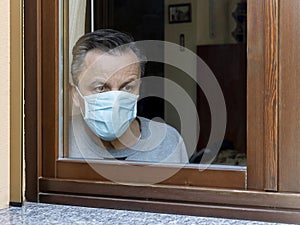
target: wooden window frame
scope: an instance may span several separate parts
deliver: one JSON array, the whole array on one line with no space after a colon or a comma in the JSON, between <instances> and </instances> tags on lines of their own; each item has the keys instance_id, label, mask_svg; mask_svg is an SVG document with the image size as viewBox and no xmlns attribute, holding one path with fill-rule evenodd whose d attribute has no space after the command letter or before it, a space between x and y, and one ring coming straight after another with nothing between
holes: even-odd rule
<instances>
[{"instance_id":1,"label":"wooden window frame","mask_svg":"<svg viewBox=\"0 0 300 225\"><path fill-rule=\"evenodd\" d=\"M58 18L59 10L58 0L50 2L42 1L41 6L42 23L40 29L42 38L41 41L40 64L42 65L41 70L39 86L41 91L40 96L40 102L41 110L40 115L42 123L41 131L41 146L40 151L41 159L42 177L66 179L87 179L101 181L108 181L104 177L98 174L91 168L86 160L79 160L63 159L58 156L59 140L59 99L59 67L58 69L59 47L59 22ZM179 166L180 171L165 181L162 181L161 184L165 184L191 186L200 186L245 189L246 171L238 167L227 169L212 169L208 168L204 171L198 170L198 165L194 165L194 170L191 165L187 165L182 168ZM100 161L94 163L106 170L110 170L111 166L115 166L118 171L119 178L128 177L128 174L134 174L131 180L125 182L134 183L143 180L144 174L140 171L143 170L148 174L160 174L168 170L165 166L157 166L151 165L150 169L139 163L130 163L135 166L128 166L113 164L110 162ZM174 168L174 172L177 170L176 166L169 167ZM212 175L215 179L209 179ZM79 164L80 170L77 169Z\"/></svg>"},{"instance_id":2,"label":"wooden window frame","mask_svg":"<svg viewBox=\"0 0 300 225\"><path fill-rule=\"evenodd\" d=\"M24 0L25 31L25 129L26 198L30 201L79 205L174 213L207 216L214 216L245 219L255 219L280 222L294 222L300 220L300 194L270 193L264 191L278 191L278 58L279 0L248 0L247 92L247 171L238 169L228 170L207 170L200 175L188 166L183 168L175 175L166 181L156 185L146 186L139 184L123 185L110 182L92 171L84 161L72 161L58 158L58 75L58 0ZM103 162L104 167L112 164ZM156 167L157 172L164 168ZM214 182L210 181L213 175Z\"/></svg>"}]
</instances>

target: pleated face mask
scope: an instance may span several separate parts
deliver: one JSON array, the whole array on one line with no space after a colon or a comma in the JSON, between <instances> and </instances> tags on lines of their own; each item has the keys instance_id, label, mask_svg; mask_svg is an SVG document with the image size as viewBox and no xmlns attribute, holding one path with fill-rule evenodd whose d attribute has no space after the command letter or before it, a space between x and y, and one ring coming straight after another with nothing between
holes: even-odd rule
<instances>
[{"instance_id":1,"label":"pleated face mask","mask_svg":"<svg viewBox=\"0 0 300 225\"><path fill-rule=\"evenodd\" d=\"M122 136L129 127L132 121L136 118L137 110L137 100L139 96L137 95L122 91L109 91L101 93L84 96L81 94L77 87L76 88L79 94L84 101L85 106L84 113L82 109L81 110L82 116L87 124L94 133L99 137L104 140L109 141L113 140Z\"/></svg>"}]
</instances>

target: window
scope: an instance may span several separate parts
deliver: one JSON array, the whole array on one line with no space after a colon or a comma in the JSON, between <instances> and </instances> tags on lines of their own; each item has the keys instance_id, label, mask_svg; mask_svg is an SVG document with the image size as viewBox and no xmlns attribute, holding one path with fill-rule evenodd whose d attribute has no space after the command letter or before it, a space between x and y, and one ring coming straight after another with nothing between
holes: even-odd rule
<instances>
[{"instance_id":1,"label":"window","mask_svg":"<svg viewBox=\"0 0 300 225\"><path fill-rule=\"evenodd\" d=\"M42 165L43 176L48 177L54 177L62 179L85 179L103 181L108 180L89 167L92 165L84 160L78 159L74 160L66 157L61 157L58 150L61 145L61 134L62 130L58 123L61 118L61 103L57 100L62 96L59 87L60 83L59 80L60 68L58 64L59 53L60 49L57 41L59 36L59 28L58 23L60 4L56 3L44 3L41 6L41 10L45 10L54 15L50 17L47 13L43 13L43 26L41 27L44 38L41 43L41 64L48 64L41 67L43 76L41 80L41 90L47 94L42 95L42 110L41 119L44 120L41 134L43 154L42 160L43 166ZM174 165L169 167L157 165L146 167L135 162L126 164L122 164L116 167L114 162L104 160L100 162L92 162L98 167L108 171L114 163L113 169L119 168L115 174L119 176L116 180L120 179L123 183L124 174L138 174L132 178L130 178L125 182L134 183L145 182L146 177L138 173L143 168L147 168L144 170L152 170L148 174L159 174L161 170L168 171L165 173L174 175L160 182L163 184L168 184L219 187L232 187L240 189L245 189L246 170L242 167L224 167L216 166L204 171L200 170L198 164L192 165L178 166ZM69 82L64 82L66 92ZM69 99L65 97L64 102L65 104ZM47 49L51 46L56 46L56 48ZM49 11L50 9L54 10L54 14ZM52 30L56 32L47 33ZM215 179L210 179L213 175ZM65 131L67 126L64 124ZM176 127L176 124L170 124ZM163 116L167 118L167 114Z\"/></svg>"},{"instance_id":2,"label":"window","mask_svg":"<svg viewBox=\"0 0 300 225\"><path fill-rule=\"evenodd\" d=\"M269 211L265 214L272 213L274 206L274 197L279 199L280 208L287 209L293 208L283 199L289 199L294 206L298 205L296 196L279 193L264 193L264 190L278 191L278 177L283 175L278 172L278 146L272 144L278 141L278 101L278 70L272 69L274 65L278 65L278 31L278 18L273 20L273 9L282 11L286 16L289 7L283 8L277 6L278 1L269 1L249 0L247 16L248 25L247 43L247 112L246 116L247 126L246 134L247 150L247 168L215 166L199 172L199 164L188 164L181 168L174 174L167 179L149 186L149 181L153 180L152 174L172 173L172 169L179 169L174 165L156 165L149 168L146 163L136 162L128 162L124 164L109 160L91 160L87 164L85 160L60 157L59 152L61 132L59 122L61 118L59 100L61 90L67 90L69 82L64 82L66 89L59 88L59 73L59 12L60 6L58 1L42 1L34 2L38 9L39 14L29 14L34 8L27 9L25 4L26 18L25 22L37 26L26 26L25 53L32 57L25 57L26 60L33 60L35 64L29 67L27 62L26 74L27 96L30 90L36 90L38 102L34 104L34 98L27 97L26 120L33 128L31 132L35 132L34 123L38 124L37 136L27 134L27 154L39 148L40 159L39 172L35 179L39 176L39 199L43 202L67 202L71 204L80 204L112 207L129 205L135 209L151 205L156 200L155 207L168 211L165 201L171 202L180 212L191 208L191 204L202 212L207 212L213 207L218 206L219 214L222 210L233 212L228 209L220 208L220 205L229 205L236 210L234 215L251 213L252 207L261 207ZM115 180L111 181L101 173L97 173L91 166L115 175ZM180 40L188 46L188 36L170 35ZM169 122L173 119L168 118L167 109L162 116ZM195 14L191 3L192 22ZM27 159L27 169L33 168ZM289 5L288 1L283 1L281 6ZM180 130L180 126L174 122L173 126ZM197 89L195 88L193 94L197 96ZM289 183L285 183L287 189L282 190L288 190ZM184 24L176 23L178 27ZM241 201L242 195L246 201ZM212 5L209 9L213 12ZM31 109L27 104L32 104ZM284 215L284 210L279 213ZM65 98L64 103L69 99Z\"/></svg>"},{"instance_id":3,"label":"window","mask_svg":"<svg viewBox=\"0 0 300 225\"><path fill-rule=\"evenodd\" d=\"M142 48L150 48L145 40L157 40L153 47L162 46L159 51L150 53L157 55L157 62L149 60L146 65L145 73L141 77L140 99L138 105L138 115L150 119L158 117L176 128L182 135L187 147L187 159L192 163L200 163L201 159L205 161L203 156L214 149L207 161L212 161L221 148L220 153L212 163L218 164L246 166L246 160L246 58L246 2L241 3L224 1L207 3L193 3L192 7L194 18L190 21L185 21L179 26L169 23L166 11L170 3L161 1L153 1L143 5L138 1L64 1L61 5L61 11L65 12L65 22L60 33L65 35L60 47L65 50L64 69L60 69L61 73L60 83L65 83L65 90L72 79L71 75L72 47L80 36L93 30L107 28L119 30L130 34L134 37L135 41L146 42L141 44ZM77 124L77 120L69 119L81 114L82 108L74 106L72 98L65 92L64 106L65 118L65 135L70 137L64 139L64 151L61 155L79 158L81 154L68 151L74 149L84 149L84 146L90 146L91 152L81 151L86 157L96 159L106 157L94 154L97 146L93 145L94 141L88 142L79 131L81 126L69 126L68 122ZM214 116L219 117L212 122L210 106L207 102L207 95L198 84L205 82L202 78L207 74L200 74L199 69L203 71L209 68L213 71L206 76L217 77L220 87L214 87L222 92L218 100L215 91L210 101L224 101L224 107L219 103L217 111ZM180 44L181 48L174 51L178 56L179 62L186 59L180 66L178 62L173 66L166 63L173 55L168 56L168 51L173 51L173 46L158 42L167 41ZM209 146L207 146L210 134L214 131L211 126L215 120L219 120L217 129L219 133L227 126L223 139L222 134L210 141ZM195 68L192 70L183 72L184 67ZM205 25L210 25L209 29L205 31ZM123 158L128 156L120 154L116 154ZM129 18L127 14L134 15L134 18ZM162 62L158 62L159 58L163 58ZM220 120L224 120L222 128ZM177 95L180 89L182 94ZM205 16L197 16L207 13ZM214 15L219 11L218 16ZM198 55L199 59L195 59Z\"/></svg>"}]
</instances>

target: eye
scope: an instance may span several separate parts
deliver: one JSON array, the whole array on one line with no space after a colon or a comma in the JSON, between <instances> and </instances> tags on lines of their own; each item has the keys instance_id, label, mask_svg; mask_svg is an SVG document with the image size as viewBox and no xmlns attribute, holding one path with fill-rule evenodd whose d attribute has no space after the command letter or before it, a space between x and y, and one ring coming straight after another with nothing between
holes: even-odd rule
<instances>
[{"instance_id":1,"label":"eye","mask_svg":"<svg viewBox=\"0 0 300 225\"><path fill-rule=\"evenodd\" d=\"M134 87L132 86L134 85L125 85L122 89L127 92L128 92L132 91Z\"/></svg>"},{"instance_id":2,"label":"eye","mask_svg":"<svg viewBox=\"0 0 300 225\"><path fill-rule=\"evenodd\" d=\"M129 82L122 87L121 90L128 92L133 92L137 89L140 82L138 81L140 80L134 80L130 82Z\"/></svg>"},{"instance_id":3,"label":"eye","mask_svg":"<svg viewBox=\"0 0 300 225\"><path fill-rule=\"evenodd\" d=\"M103 85L99 85L95 87L95 91L99 93L102 92L104 92L105 88L105 86Z\"/></svg>"}]
</instances>

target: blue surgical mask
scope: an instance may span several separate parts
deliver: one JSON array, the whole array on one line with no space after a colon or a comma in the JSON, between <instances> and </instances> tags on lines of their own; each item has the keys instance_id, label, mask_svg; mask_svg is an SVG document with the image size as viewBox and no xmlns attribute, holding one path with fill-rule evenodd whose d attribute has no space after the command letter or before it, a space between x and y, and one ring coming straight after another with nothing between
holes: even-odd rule
<instances>
[{"instance_id":1,"label":"blue surgical mask","mask_svg":"<svg viewBox=\"0 0 300 225\"><path fill-rule=\"evenodd\" d=\"M122 91L111 91L85 96L81 94L76 86L78 92L84 101L85 107L84 113L82 109L81 110L82 116L87 124L94 133L103 140L110 141L120 137L129 127L132 121L136 118L137 108L137 103L138 95L137 95Z\"/></svg>"}]
</instances>

